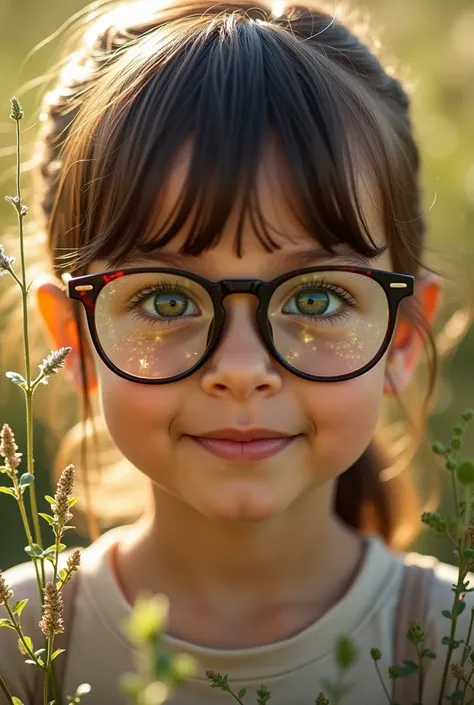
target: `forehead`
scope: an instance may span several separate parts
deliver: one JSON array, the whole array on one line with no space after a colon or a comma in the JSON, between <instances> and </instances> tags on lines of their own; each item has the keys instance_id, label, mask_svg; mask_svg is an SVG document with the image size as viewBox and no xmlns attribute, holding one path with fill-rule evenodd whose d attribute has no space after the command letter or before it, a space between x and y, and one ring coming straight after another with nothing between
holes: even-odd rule
<instances>
[{"instance_id":1,"label":"forehead","mask_svg":"<svg viewBox=\"0 0 474 705\"><path fill-rule=\"evenodd\" d=\"M300 267L324 264L346 264L391 269L391 259L388 250L374 260L367 259L346 244L337 245L334 255L324 250L313 233L308 231L298 205L298 198L288 166L273 141L269 140L258 171L256 189L259 211L276 247L272 252L267 251L258 236L252 209L246 209L244 221L241 225L242 203L237 200L227 219L219 241L208 250L196 256L180 254L180 250L188 238L193 214L168 244L147 254L134 249L123 264L124 269L134 266L168 266L200 273L212 279L243 276L265 278ZM177 154L150 219L157 228L165 226L179 206L186 188L192 155L192 145L189 140ZM376 198L376 191L367 170L361 169L356 178L358 200L371 235L379 246L386 244L381 207ZM107 259L93 261L88 269L91 274L113 268ZM242 224L242 257L235 253L236 235Z\"/></svg>"}]
</instances>

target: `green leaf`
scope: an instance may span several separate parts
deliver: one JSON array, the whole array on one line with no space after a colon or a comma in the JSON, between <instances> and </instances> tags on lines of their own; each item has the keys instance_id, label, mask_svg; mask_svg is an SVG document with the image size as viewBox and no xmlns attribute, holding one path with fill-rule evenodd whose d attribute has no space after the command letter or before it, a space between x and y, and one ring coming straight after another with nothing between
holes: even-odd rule
<instances>
[{"instance_id":1,"label":"green leaf","mask_svg":"<svg viewBox=\"0 0 474 705\"><path fill-rule=\"evenodd\" d=\"M49 554L54 554L56 551L56 544L52 544L52 545L45 549L43 552L44 555ZM59 545L58 543L58 551L60 552L67 548L68 547L64 544L60 543Z\"/></svg>"},{"instance_id":2,"label":"green leaf","mask_svg":"<svg viewBox=\"0 0 474 705\"><path fill-rule=\"evenodd\" d=\"M62 530L63 532L69 530L73 530L77 528L75 526L67 525L69 526L64 526Z\"/></svg>"},{"instance_id":3,"label":"green leaf","mask_svg":"<svg viewBox=\"0 0 474 705\"><path fill-rule=\"evenodd\" d=\"M464 610L466 606L466 605L465 601L461 600L456 604L455 611L457 616L460 616Z\"/></svg>"},{"instance_id":4,"label":"green leaf","mask_svg":"<svg viewBox=\"0 0 474 705\"><path fill-rule=\"evenodd\" d=\"M79 499L79 497L71 497L69 500L69 506L70 508L74 506L77 502Z\"/></svg>"},{"instance_id":5,"label":"green leaf","mask_svg":"<svg viewBox=\"0 0 474 705\"><path fill-rule=\"evenodd\" d=\"M37 658L39 656L44 652L46 652L46 649L44 648L40 648L34 652L34 654Z\"/></svg>"},{"instance_id":6,"label":"green leaf","mask_svg":"<svg viewBox=\"0 0 474 705\"><path fill-rule=\"evenodd\" d=\"M24 705L22 701L17 697L16 696L12 696L12 700L14 704L15 705Z\"/></svg>"},{"instance_id":7,"label":"green leaf","mask_svg":"<svg viewBox=\"0 0 474 705\"><path fill-rule=\"evenodd\" d=\"M55 499L49 495L46 495L45 498L46 500L50 505L55 503Z\"/></svg>"},{"instance_id":8,"label":"green leaf","mask_svg":"<svg viewBox=\"0 0 474 705\"><path fill-rule=\"evenodd\" d=\"M9 628L15 630L15 628L13 624L9 619L3 618L1 619L0 620L0 628L2 627Z\"/></svg>"},{"instance_id":9,"label":"green leaf","mask_svg":"<svg viewBox=\"0 0 474 705\"><path fill-rule=\"evenodd\" d=\"M13 610L18 616L20 616L24 608L27 604L29 600L27 599L29 598L15 602Z\"/></svg>"},{"instance_id":10,"label":"green leaf","mask_svg":"<svg viewBox=\"0 0 474 705\"><path fill-rule=\"evenodd\" d=\"M53 526L55 522L53 517L50 515L43 513L38 513L38 515L48 522L49 526Z\"/></svg>"},{"instance_id":11,"label":"green leaf","mask_svg":"<svg viewBox=\"0 0 474 705\"><path fill-rule=\"evenodd\" d=\"M18 640L18 648L23 655L29 655L25 648L24 643L23 645L23 640L19 639ZM27 644L31 652L33 652L33 644L31 638L27 636L23 637L25 643Z\"/></svg>"},{"instance_id":12,"label":"green leaf","mask_svg":"<svg viewBox=\"0 0 474 705\"><path fill-rule=\"evenodd\" d=\"M35 477L33 474L29 473L25 473L21 475L19 483L21 488L25 488L31 485L35 482Z\"/></svg>"},{"instance_id":13,"label":"green leaf","mask_svg":"<svg viewBox=\"0 0 474 705\"><path fill-rule=\"evenodd\" d=\"M17 498L17 496L15 490L9 487L0 486L0 493L2 493L10 495L16 498Z\"/></svg>"},{"instance_id":14,"label":"green leaf","mask_svg":"<svg viewBox=\"0 0 474 705\"><path fill-rule=\"evenodd\" d=\"M31 546L26 546L24 550L31 558L40 558L42 555L42 550L40 546L35 543Z\"/></svg>"},{"instance_id":15,"label":"green leaf","mask_svg":"<svg viewBox=\"0 0 474 705\"><path fill-rule=\"evenodd\" d=\"M247 690L246 688L242 688L239 692L238 695L239 699L242 699L245 695Z\"/></svg>"},{"instance_id":16,"label":"green leaf","mask_svg":"<svg viewBox=\"0 0 474 705\"><path fill-rule=\"evenodd\" d=\"M55 650L51 657L51 661L55 659L57 656L63 652L67 651L64 649L58 648L60 649Z\"/></svg>"},{"instance_id":17,"label":"green leaf","mask_svg":"<svg viewBox=\"0 0 474 705\"><path fill-rule=\"evenodd\" d=\"M436 653L435 653L429 649L425 649L422 654L422 657L424 657L432 659L436 659L437 657Z\"/></svg>"},{"instance_id":18,"label":"green leaf","mask_svg":"<svg viewBox=\"0 0 474 705\"><path fill-rule=\"evenodd\" d=\"M443 610L442 612L442 616L446 617L448 619L452 619L452 615L450 611L448 610Z\"/></svg>"},{"instance_id":19,"label":"green leaf","mask_svg":"<svg viewBox=\"0 0 474 705\"><path fill-rule=\"evenodd\" d=\"M61 569L59 572L59 578L63 581L64 581L68 574L66 570L65 569Z\"/></svg>"},{"instance_id":20,"label":"green leaf","mask_svg":"<svg viewBox=\"0 0 474 705\"><path fill-rule=\"evenodd\" d=\"M402 663L406 666L414 671L416 671L419 669L419 665L415 662L411 660L402 660Z\"/></svg>"},{"instance_id":21,"label":"green leaf","mask_svg":"<svg viewBox=\"0 0 474 705\"><path fill-rule=\"evenodd\" d=\"M20 386L26 390L27 385L26 381L22 375L16 372L12 371L7 371L4 375L8 378L14 383Z\"/></svg>"}]
</instances>

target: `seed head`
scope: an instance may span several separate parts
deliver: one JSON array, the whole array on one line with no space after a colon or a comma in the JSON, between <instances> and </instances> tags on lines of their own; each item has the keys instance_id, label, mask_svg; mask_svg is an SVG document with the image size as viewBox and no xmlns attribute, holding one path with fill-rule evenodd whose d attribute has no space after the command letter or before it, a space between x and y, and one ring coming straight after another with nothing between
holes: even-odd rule
<instances>
[{"instance_id":1,"label":"seed head","mask_svg":"<svg viewBox=\"0 0 474 705\"><path fill-rule=\"evenodd\" d=\"M6 255L4 251L4 247L0 244L0 278L8 272L13 264L15 260L15 258L11 256Z\"/></svg>"},{"instance_id":2,"label":"seed head","mask_svg":"<svg viewBox=\"0 0 474 705\"><path fill-rule=\"evenodd\" d=\"M39 366L40 371L42 372L45 378L53 374L57 374L58 371L64 367L66 358L73 349L70 347L63 347L58 350L50 352L48 355Z\"/></svg>"},{"instance_id":3,"label":"seed head","mask_svg":"<svg viewBox=\"0 0 474 705\"><path fill-rule=\"evenodd\" d=\"M410 626L407 633L407 637L410 642L415 645L422 643L424 639L424 633L422 629L418 620L413 620L410 622Z\"/></svg>"},{"instance_id":4,"label":"seed head","mask_svg":"<svg viewBox=\"0 0 474 705\"><path fill-rule=\"evenodd\" d=\"M15 441L15 437L11 428L6 422L0 432L0 453L5 459L10 467L15 473L21 461L22 453L17 453L18 447Z\"/></svg>"},{"instance_id":5,"label":"seed head","mask_svg":"<svg viewBox=\"0 0 474 705\"><path fill-rule=\"evenodd\" d=\"M67 572L72 574L74 572L78 569L80 565L81 555L81 551L78 549L74 549L70 555L67 560L66 569Z\"/></svg>"},{"instance_id":6,"label":"seed head","mask_svg":"<svg viewBox=\"0 0 474 705\"><path fill-rule=\"evenodd\" d=\"M8 586L3 576L1 569L0 570L0 605L4 604L13 596L13 592Z\"/></svg>"},{"instance_id":7,"label":"seed head","mask_svg":"<svg viewBox=\"0 0 474 705\"><path fill-rule=\"evenodd\" d=\"M454 678L459 680L466 681L468 680L466 672L463 667L459 664L451 664L451 672Z\"/></svg>"},{"instance_id":8,"label":"seed head","mask_svg":"<svg viewBox=\"0 0 474 705\"><path fill-rule=\"evenodd\" d=\"M399 677L400 673L400 667L396 665L392 665L394 666L390 666L388 670L389 676L391 680L395 680Z\"/></svg>"},{"instance_id":9,"label":"seed head","mask_svg":"<svg viewBox=\"0 0 474 705\"><path fill-rule=\"evenodd\" d=\"M377 648L372 648L370 651L371 658L375 661L376 661L380 660L382 655L380 650Z\"/></svg>"},{"instance_id":10,"label":"seed head","mask_svg":"<svg viewBox=\"0 0 474 705\"><path fill-rule=\"evenodd\" d=\"M10 118L14 120L14 121L18 121L22 119L24 115L24 112L17 98L12 96L11 103L11 111Z\"/></svg>"},{"instance_id":11,"label":"seed head","mask_svg":"<svg viewBox=\"0 0 474 705\"><path fill-rule=\"evenodd\" d=\"M68 465L62 472L58 482L55 497L55 503L51 505L51 507L54 513L54 520L63 526L73 517L69 510L69 498L71 497L74 485L74 477L75 473L73 465Z\"/></svg>"},{"instance_id":12,"label":"seed head","mask_svg":"<svg viewBox=\"0 0 474 705\"><path fill-rule=\"evenodd\" d=\"M315 701L315 705L329 705L329 703L330 701L325 697L324 693L320 692Z\"/></svg>"},{"instance_id":13,"label":"seed head","mask_svg":"<svg viewBox=\"0 0 474 705\"><path fill-rule=\"evenodd\" d=\"M43 616L39 624L44 635L48 637L54 635L63 633L64 629L63 621L62 617L63 613L63 602L61 593L57 589L56 585L52 582L47 582L45 589L45 595Z\"/></svg>"}]
</instances>

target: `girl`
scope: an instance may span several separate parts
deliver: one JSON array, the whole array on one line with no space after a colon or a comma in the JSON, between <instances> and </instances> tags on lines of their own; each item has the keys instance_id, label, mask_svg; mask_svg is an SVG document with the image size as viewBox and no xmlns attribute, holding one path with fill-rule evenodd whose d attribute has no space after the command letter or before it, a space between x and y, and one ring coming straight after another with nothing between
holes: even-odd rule
<instances>
[{"instance_id":1,"label":"girl","mask_svg":"<svg viewBox=\"0 0 474 705\"><path fill-rule=\"evenodd\" d=\"M406 91L348 26L320 7L289 6L279 15L263 3L147 2L89 19L56 88L45 97L38 185L53 276L36 282L36 303L54 347L72 346L67 365L70 380L83 397L86 418L91 418L95 398L115 447L146 479L146 503L122 489L122 499L137 519L102 534L83 552L62 692L71 695L81 681L91 683L90 705L126 703L116 684L121 674L132 668L132 651L120 628L140 592L166 593L171 603L164 648L196 656L200 670L171 700L178 705L230 702L230 695L211 688L205 670L227 674L234 691L247 686L246 702L254 702L259 685L268 686L274 705L305 705L314 701L326 678L335 679L334 645L342 632L350 635L360 653L346 705L379 705L386 700L368 651L374 646L381 649L383 674L396 657L393 646L405 564L424 561L398 553L417 526L419 511L401 477L385 481L386 460L374 437L384 398L406 390L425 348L432 370L426 405L433 390L436 352L430 331L439 305L440 279L422 266L426 230L420 200L419 154L413 137ZM456 569L433 562L425 625L441 664L446 621L440 612L451 605ZM0 665L11 691L27 703L33 697L34 670L25 666L9 630L0 630ZM26 563L5 573L17 599L30 597L24 631L39 639L40 610L32 565ZM423 703L437 703L442 668L430 667L425 676ZM107 497L95 511L111 515ZM470 609L465 609L459 629L464 632Z\"/></svg>"}]
</instances>

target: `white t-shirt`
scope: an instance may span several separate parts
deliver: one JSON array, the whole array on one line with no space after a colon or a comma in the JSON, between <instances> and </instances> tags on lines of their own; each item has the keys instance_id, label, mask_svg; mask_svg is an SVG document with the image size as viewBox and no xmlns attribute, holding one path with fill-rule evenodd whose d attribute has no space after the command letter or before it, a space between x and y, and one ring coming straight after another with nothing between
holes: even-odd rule
<instances>
[{"instance_id":1,"label":"white t-shirt","mask_svg":"<svg viewBox=\"0 0 474 705\"><path fill-rule=\"evenodd\" d=\"M406 557L392 552L378 536L372 535L368 539L363 565L345 596L317 621L298 633L279 642L257 647L227 650L207 648L165 635L162 646L173 653L186 652L198 659L199 671L168 701L173 705L229 705L234 700L230 694L211 687L205 674L208 669L226 675L235 693L246 686L245 704L251 705L257 701L256 690L265 684L271 692L270 705L311 705L323 688L322 679L336 680L337 674L333 648L339 635L348 633L358 650L358 661L348 674L348 681L354 686L341 705L385 705L387 699L377 677L369 649L378 647L383 655L379 665L389 692L392 688L386 671L393 662L393 639L397 604ZM125 705L129 702L116 685L122 673L134 670L133 654L120 626L132 611L118 585L111 565L109 547L123 536L126 526L108 531L82 552L81 577L76 602L72 636L69 643L63 695L72 695L80 683L90 683L93 689L83 700L84 705ZM424 661L428 668L425 683L423 705L437 704L446 647L440 643L451 624L441 613L443 609L451 609L453 598L451 584L457 582L457 568L437 562L429 602L428 625L433 635L437 660ZM41 614L37 583L32 563L28 562L6 570L5 579L14 592L14 600L30 598L22 617L24 633L32 637L35 649L42 647L44 638L38 627ZM3 627L0 631L0 673L12 693L27 703L31 693L36 669L26 664L16 647L16 633ZM457 638L465 638L474 599L468 592L466 608L458 621ZM453 663L461 660L461 647L454 652ZM453 682L450 676L446 693L453 692ZM0 690L0 704L6 700Z\"/></svg>"}]
</instances>

